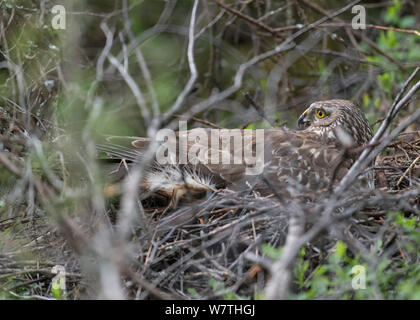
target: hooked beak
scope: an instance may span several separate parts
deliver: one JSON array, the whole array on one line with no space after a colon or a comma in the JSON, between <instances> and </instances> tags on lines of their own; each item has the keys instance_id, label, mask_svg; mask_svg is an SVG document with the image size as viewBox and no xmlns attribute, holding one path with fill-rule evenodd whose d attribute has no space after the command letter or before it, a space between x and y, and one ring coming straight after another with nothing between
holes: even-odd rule
<instances>
[{"instance_id":1,"label":"hooked beak","mask_svg":"<svg viewBox=\"0 0 420 320\"><path fill-rule=\"evenodd\" d=\"M304 111L298 119L298 128L301 130L305 129L310 125L310 121L306 119L306 115L307 115L309 109L308 109Z\"/></svg>"}]
</instances>

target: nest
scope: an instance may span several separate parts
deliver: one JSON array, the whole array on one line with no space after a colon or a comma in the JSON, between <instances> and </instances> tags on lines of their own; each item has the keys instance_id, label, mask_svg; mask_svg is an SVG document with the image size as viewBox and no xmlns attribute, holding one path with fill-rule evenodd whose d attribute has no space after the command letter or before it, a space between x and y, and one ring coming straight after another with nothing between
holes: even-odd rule
<instances>
[{"instance_id":1,"label":"nest","mask_svg":"<svg viewBox=\"0 0 420 320\"><path fill-rule=\"evenodd\" d=\"M377 161L376 171L377 175L378 185L381 188L385 188L391 190L401 190L418 185L420 174L420 131L402 133L397 140L388 146L387 154L380 157Z\"/></svg>"},{"instance_id":2,"label":"nest","mask_svg":"<svg viewBox=\"0 0 420 320\"><path fill-rule=\"evenodd\" d=\"M263 292L270 275L270 268L275 260L265 249L284 247L293 213L293 202L281 202L275 195L263 196L253 190L239 192L220 190L215 193L208 193L204 199L191 199L175 210L149 202L144 202L146 223L133 226L135 237L129 242L130 254L128 260L125 289L128 296L134 298L161 298L167 296L184 299L203 298L249 297L254 297L256 292ZM389 220L386 213L393 210L403 212L407 215L418 213L419 197L415 191L419 184L420 132L403 133L376 161L377 185L381 188L371 192L364 190L343 199L334 214L333 221L306 244L304 257L310 262L306 274L310 273L325 262L334 250L338 239L347 243L350 256L355 256L372 247L381 239L382 243L381 251L396 261L407 259L408 253L400 246L405 237ZM102 259L76 248L83 246L73 231L66 232L62 225L57 229L44 212L40 211L31 218L7 219L0 221L0 230L13 232L15 238L21 238L22 247L4 246L0 254L1 272L0 277L4 279L18 275L22 282L12 286L13 290L38 282L44 284L33 290L34 296L41 297L50 289L47 283L55 275L50 267L62 264L66 269L70 298L97 295L97 289L93 283L98 280L80 267L85 264L99 268ZM317 222L317 208L312 204L304 204L302 208L307 231ZM86 221L79 224L85 235L94 235L95 223L89 225ZM38 257L29 259L22 258L22 253L27 250ZM363 204L353 211L348 213L344 208L351 208L354 203ZM141 278L142 282L131 281L133 273ZM299 288L292 286L292 293L299 293ZM154 290L142 290L147 285ZM111 208L109 214L115 214L116 210ZM116 215L114 223L119 222ZM70 223L77 223L73 218Z\"/></svg>"}]
</instances>

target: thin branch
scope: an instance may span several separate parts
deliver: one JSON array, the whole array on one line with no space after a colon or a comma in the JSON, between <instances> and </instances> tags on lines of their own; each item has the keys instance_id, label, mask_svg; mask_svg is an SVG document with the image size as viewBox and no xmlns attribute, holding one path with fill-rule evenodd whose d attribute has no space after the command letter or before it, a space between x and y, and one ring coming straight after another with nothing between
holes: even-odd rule
<instances>
[{"instance_id":1,"label":"thin branch","mask_svg":"<svg viewBox=\"0 0 420 320\"><path fill-rule=\"evenodd\" d=\"M194 45L195 41L194 32L195 27L196 15L199 0L195 0L193 6L190 23L189 32L189 39L187 52L189 68L191 73L190 78L187 83L183 90L177 98L174 104L170 108L168 113L166 113L162 121L165 122L175 113L179 110L186 98L193 88L193 86L196 81L198 77L198 74L194 59Z\"/></svg>"},{"instance_id":2,"label":"thin branch","mask_svg":"<svg viewBox=\"0 0 420 320\"><path fill-rule=\"evenodd\" d=\"M115 66L118 70L125 81L131 90L133 94L136 99L138 105L142 116L146 123L150 122L150 112L147 107L142 93L139 87L135 81L116 57L115 57L108 52L107 57L111 64ZM106 36L108 43L108 38L113 37L113 34L108 27L106 23L101 23L101 28Z\"/></svg>"},{"instance_id":3,"label":"thin branch","mask_svg":"<svg viewBox=\"0 0 420 320\"><path fill-rule=\"evenodd\" d=\"M219 0L211 0L214 2L219 6L251 24L256 26L261 29L270 33L275 36L277 35L277 34L276 30L270 27L251 17L242 13L241 12L230 7Z\"/></svg>"},{"instance_id":4,"label":"thin branch","mask_svg":"<svg viewBox=\"0 0 420 320\"><path fill-rule=\"evenodd\" d=\"M273 127L275 127L275 121L274 121L266 115L266 114L263 107L262 107L252 99L252 98L248 92L247 91L244 95L245 97L248 101L256 110L260 116L268 122Z\"/></svg>"},{"instance_id":5,"label":"thin branch","mask_svg":"<svg viewBox=\"0 0 420 320\"><path fill-rule=\"evenodd\" d=\"M137 60L139 66L145 80L147 88L150 94L154 116L158 115L160 110L156 92L154 88L150 72L141 50L139 46L135 46L135 53ZM125 30L129 37L131 43L135 41L135 37L133 32L131 28L131 21L128 12L129 12L127 0L123 0L123 7L124 19L125 21L124 26Z\"/></svg>"}]
</instances>

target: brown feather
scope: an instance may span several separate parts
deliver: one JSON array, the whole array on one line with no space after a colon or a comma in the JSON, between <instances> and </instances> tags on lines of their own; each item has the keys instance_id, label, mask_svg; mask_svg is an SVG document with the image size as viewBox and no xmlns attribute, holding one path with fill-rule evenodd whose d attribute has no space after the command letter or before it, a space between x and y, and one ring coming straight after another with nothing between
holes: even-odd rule
<instances>
[{"instance_id":1,"label":"brown feather","mask_svg":"<svg viewBox=\"0 0 420 320\"><path fill-rule=\"evenodd\" d=\"M267 179L279 192L284 191L290 193L290 187L297 184L304 190L313 192L327 188L334 174L338 182L345 175L355 160L355 156L342 159L344 147L348 147L348 143L343 140L342 136L348 136L352 146L357 147L368 143L372 136L372 129L360 109L350 102L345 100L315 101L303 114L300 119L308 118L304 126L305 130L269 129L264 131L264 137L263 141L257 141L255 131L250 141L253 151L264 144L264 172L260 175L246 175L246 169L251 166L244 161L244 155L242 151L242 162L234 164L210 163L210 154L222 155L223 151L222 147L227 141L219 139L219 148L212 149L211 138L206 140L188 139L186 146L179 146L180 133L176 133L177 145L175 158L178 164L180 153L188 154L194 150L199 164L186 164L175 166L180 170L195 171L204 176L211 176L216 187L247 188L252 185L262 190L267 189L261 178ZM114 152L114 156L123 158L125 151L129 160L135 160L135 155L143 153L150 144L150 139L144 138L126 137L125 141L130 143L131 147ZM210 137L211 129L193 129L186 132L189 137L202 133ZM230 142L230 148L226 150L232 158L239 147ZM321 109L327 114L324 119L317 119L316 112ZM167 185L161 189L157 188L154 192L161 193L168 193ZM247 130L241 130L239 135L243 138ZM337 137L337 130L341 130L345 133ZM109 139L113 146L118 139ZM211 190L212 187L203 185L203 189ZM164 171L165 166L155 165ZM196 189L200 184L193 184ZM207 152L197 152L200 150L207 150ZM186 193L184 189L182 195Z\"/></svg>"}]
</instances>

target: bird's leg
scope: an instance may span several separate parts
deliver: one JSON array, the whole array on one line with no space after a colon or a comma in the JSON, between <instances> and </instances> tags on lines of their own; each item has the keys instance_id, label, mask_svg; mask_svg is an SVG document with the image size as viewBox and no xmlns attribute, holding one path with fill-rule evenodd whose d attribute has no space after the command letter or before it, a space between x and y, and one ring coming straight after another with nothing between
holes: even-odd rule
<instances>
[{"instance_id":1,"label":"bird's leg","mask_svg":"<svg viewBox=\"0 0 420 320\"><path fill-rule=\"evenodd\" d=\"M167 207L166 207L162 213L162 214L166 213L168 209L176 209L180 198L185 194L185 189L183 186L177 185L173 188L171 198L170 197L170 202Z\"/></svg>"}]
</instances>

